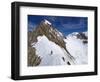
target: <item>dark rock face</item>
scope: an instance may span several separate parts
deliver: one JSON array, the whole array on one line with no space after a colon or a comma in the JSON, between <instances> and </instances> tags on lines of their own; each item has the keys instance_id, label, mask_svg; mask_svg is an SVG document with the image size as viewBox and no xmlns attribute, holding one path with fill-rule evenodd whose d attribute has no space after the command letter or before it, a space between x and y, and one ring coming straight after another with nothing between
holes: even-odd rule
<instances>
[{"instance_id":1,"label":"dark rock face","mask_svg":"<svg viewBox=\"0 0 100 82\"><path fill-rule=\"evenodd\" d=\"M87 41L83 41L84 44L87 44L89 42Z\"/></svg>"},{"instance_id":2,"label":"dark rock face","mask_svg":"<svg viewBox=\"0 0 100 82\"><path fill-rule=\"evenodd\" d=\"M83 33L78 33L77 36L77 38L82 40L83 44L87 44L88 42L88 37Z\"/></svg>"},{"instance_id":3,"label":"dark rock face","mask_svg":"<svg viewBox=\"0 0 100 82\"><path fill-rule=\"evenodd\" d=\"M36 52L35 48L29 47L28 48L28 66L36 66L40 64L41 60L41 59L38 55L37 57L35 50Z\"/></svg>"},{"instance_id":4,"label":"dark rock face","mask_svg":"<svg viewBox=\"0 0 100 82\"><path fill-rule=\"evenodd\" d=\"M88 39L87 35L86 37L84 33L79 33L78 35L77 33L77 38L82 39L86 39L87 40Z\"/></svg>"}]
</instances>

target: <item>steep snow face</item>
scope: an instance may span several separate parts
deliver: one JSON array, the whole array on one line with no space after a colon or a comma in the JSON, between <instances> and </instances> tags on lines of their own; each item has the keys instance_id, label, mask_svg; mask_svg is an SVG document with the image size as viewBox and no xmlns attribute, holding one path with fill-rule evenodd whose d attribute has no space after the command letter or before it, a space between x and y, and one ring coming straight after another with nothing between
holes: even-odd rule
<instances>
[{"instance_id":1,"label":"steep snow face","mask_svg":"<svg viewBox=\"0 0 100 82\"><path fill-rule=\"evenodd\" d=\"M79 64L77 65L82 64L87 64L88 62L88 57L87 53L88 55L87 49L88 51L88 45L83 43L83 40L79 39L78 39L74 36L79 33L73 33L71 36L71 34L66 37L68 38L63 40L66 42L66 47L70 53L75 59L75 64Z\"/></svg>"},{"instance_id":2,"label":"steep snow face","mask_svg":"<svg viewBox=\"0 0 100 82\"><path fill-rule=\"evenodd\" d=\"M39 57L40 55L41 61L39 65L42 66L49 66L53 65L51 66L56 65L67 65L68 60L69 60L67 56L66 51L64 49L57 45L53 42L49 40L48 39L45 35L41 36L38 36L37 39L38 39L37 43L33 43L32 46L36 48L36 53Z\"/></svg>"},{"instance_id":3,"label":"steep snow face","mask_svg":"<svg viewBox=\"0 0 100 82\"><path fill-rule=\"evenodd\" d=\"M47 21L49 20L44 19L44 23L50 25L51 25L51 22Z\"/></svg>"}]
</instances>

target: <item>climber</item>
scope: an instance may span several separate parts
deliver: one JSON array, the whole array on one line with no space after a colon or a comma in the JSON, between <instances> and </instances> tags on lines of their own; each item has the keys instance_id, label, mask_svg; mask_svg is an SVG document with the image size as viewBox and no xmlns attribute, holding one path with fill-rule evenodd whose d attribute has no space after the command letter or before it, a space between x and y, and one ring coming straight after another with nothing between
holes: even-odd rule
<instances>
[{"instance_id":1,"label":"climber","mask_svg":"<svg viewBox=\"0 0 100 82\"><path fill-rule=\"evenodd\" d=\"M50 55L54 54L53 53L52 49Z\"/></svg>"}]
</instances>

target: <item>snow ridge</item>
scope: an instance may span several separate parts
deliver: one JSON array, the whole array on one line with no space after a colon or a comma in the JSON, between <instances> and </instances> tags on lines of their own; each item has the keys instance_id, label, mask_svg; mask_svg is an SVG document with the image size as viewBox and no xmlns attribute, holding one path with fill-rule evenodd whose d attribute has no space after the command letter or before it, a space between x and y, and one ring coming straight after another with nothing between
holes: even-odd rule
<instances>
[{"instance_id":1,"label":"snow ridge","mask_svg":"<svg viewBox=\"0 0 100 82\"><path fill-rule=\"evenodd\" d=\"M38 38L38 42L34 44L33 42L32 46L36 48L36 55L37 53L38 57L39 55L42 60L40 64L38 65L40 66L44 66L48 65L46 66L55 65L67 65L68 60L69 60L65 52L66 52L64 49L57 45L53 42L48 39L45 35L42 36L38 36L37 40Z\"/></svg>"}]
</instances>

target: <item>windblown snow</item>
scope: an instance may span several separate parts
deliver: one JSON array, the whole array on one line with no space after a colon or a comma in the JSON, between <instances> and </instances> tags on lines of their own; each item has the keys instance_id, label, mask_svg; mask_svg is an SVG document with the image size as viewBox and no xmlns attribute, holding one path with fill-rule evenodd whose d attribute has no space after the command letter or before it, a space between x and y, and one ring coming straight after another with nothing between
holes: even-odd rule
<instances>
[{"instance_id":1,"label":"windblown snow","mask_svg":"<svg viewBox=\"0 0 100 82\"><path fill-rule=\"evenodd\" d=\"M37 53L38 57L39 55L42 60L40 64L38 65L42 66L46 66L47 64L47 66L54 65L66 65L68 60L67 56L64 49L60 47L53 42L48 39L44 34L43 36L39 36L37 37L38 41L37 43L33 43L32 46L36 48L36 55Z\"/></svg>"}]
</instances>

